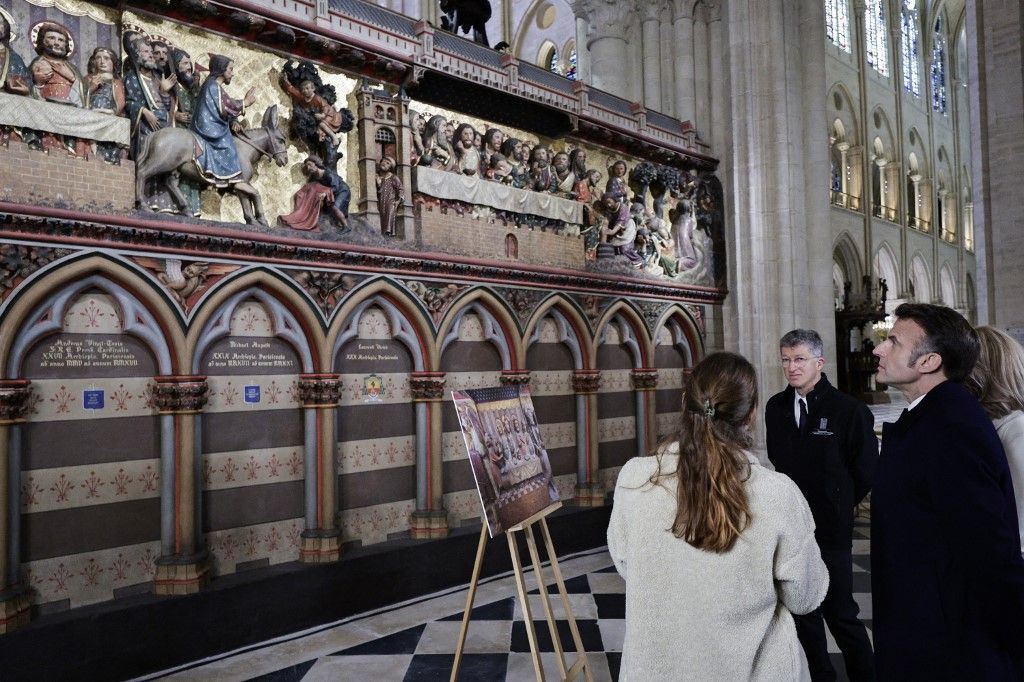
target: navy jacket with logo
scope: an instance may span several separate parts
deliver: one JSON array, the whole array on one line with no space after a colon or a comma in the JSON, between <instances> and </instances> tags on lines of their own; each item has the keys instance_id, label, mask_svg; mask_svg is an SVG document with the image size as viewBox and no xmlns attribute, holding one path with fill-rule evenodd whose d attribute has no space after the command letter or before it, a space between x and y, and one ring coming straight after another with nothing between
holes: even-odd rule
<instances>
[{"instance_id":1,"label":"navy jacket with logo","mask_svg":"<svg viewBox=\"0 0 1024 682\"><path fill-rule=\"evenodd\" d=\"M878 441L873 428L874 420L870 411L861 401L837 391L823 374L815 387L807 394L808 412L807 426L804 433L800 433L794 417L794 388L788 387L768 400L765 411L767 454L776 470L790 477L805 496L816 524L815 534L820 548L827 550L851 549L855 506L869 493L878 453Z\"/></svg>"}]
</instances>

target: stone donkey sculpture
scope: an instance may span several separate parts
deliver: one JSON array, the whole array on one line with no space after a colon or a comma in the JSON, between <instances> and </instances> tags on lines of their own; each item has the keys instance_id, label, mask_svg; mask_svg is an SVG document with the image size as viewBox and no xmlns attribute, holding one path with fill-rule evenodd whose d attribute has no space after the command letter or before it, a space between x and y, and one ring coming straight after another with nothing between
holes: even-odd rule
<instances>
[{"instance_id":1,"label":"stone donkey sculpture","mask_svg":"<svg viewBox=\"0 0 1024 682\"><path fill-rule=\"evenodd\" d=\"M164 128L154 132L145 141L136 162L136 202L143 210L150 210L145 187L150 180L163 176L166 188L183 214L188 213L188 204L178 185L179 177L184 177L203 186L211 186L201 176L194 162L196 142L193 132L185 128ZM233 135L241 167L241 181L230 186L240 202L246 223L268 226L259 193L249 182L255 168L263 157L272 158L280 168L287 164L286 140L278 124L277 104L265 110L261 128L247 129Z\"/></svg>"}]
</instances>

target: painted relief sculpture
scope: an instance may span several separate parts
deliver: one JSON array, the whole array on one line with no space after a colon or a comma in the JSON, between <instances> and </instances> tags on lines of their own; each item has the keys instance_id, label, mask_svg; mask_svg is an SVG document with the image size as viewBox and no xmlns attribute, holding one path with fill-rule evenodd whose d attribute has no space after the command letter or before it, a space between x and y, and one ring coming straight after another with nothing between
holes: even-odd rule
<instances>
[{"instance_id":1,"label":"painted relief sculpture","mask_svg":"<svg viewBox=\"0 0 1024 682\"><path fill-rule=\"evenodd\" d=\"M162 78L151 45L145 36L126 34L125 46L127 55L126 62L128 69L125 78L126 111L132 123L131 134L132 143L131 156L138 162L142 148L149 136L155 132L173 125L172 110L175 102L170 95L173 89L173 82Z\"/></svg>"},{"instance_id":2,"label":"painted relief sculpture","mask_svg":"<svg viewBox=\"0 0 1024 682\"><path fill-rule=\"evenodd\" d=\"M284 65L279 80L282 89L293 101L292 117L290 126L293 136L305 142L311 152L318 155L330 170L337 170L337 164L340 157L338 150L341 140L340 135L353 129L353 116L348 109L335 109L336 93L332 85L324 84L318 71L310 62L303 61L296 66L290 59Z\"/></svg>"},{"instance_id":3,"label":"painted relief sculpture","mask_svg":"<svg viewBox=\"0 0 1024 682\"><path fill-rule=\"evenodd\" d=\"M0 91L13 95L24 96L29 96L31 77L27 66L22 58L11 46L15 36L15 26L12 16L4 9L0 7ZM8 126L0 126L0 144L7 145L12 134L16 135L22 139L31 149L42 149L38 134L30 129Z\"/></svg>"},{"instance_id":4,"label":"painted relief sculpture","mask_svg":"<svg viewBox=\"0 0 1024 682\"><path fill-rule=\"evenodd\" d=\"M396 226L397 210L401 204L403 188L400 180L395 173L396 167L396 160L389 156L385 156L378 163L376 169L376 181L378 208L380 215L381 230L383 234L391 236L396 235Z\"/></svg>"},{"instance_id":5,"label":"painted relief sculpture","mask_svg":"<svg viewBox=\"0 0 1024 682\"><path fill-rule=\"evenodd\" d=\"M308 181L293 197L294 209L292 213L280 216L279 221L282 227L298 230L309 231L319 228L322 211L326 209L336 228L344 232L348 230L348 209L351 193L349 186L317 156L311 155L303 162L302 171Z\"/></svg>"},{"instance_id":6,"label":"painted relief sculpture","mask_svg":"<svg viewBox=\"0 0 1024 682\"><path fill-rule=\"evenodd\" d=\"M117 77L115 70L118 66L116 55L108 48L96 47L88 61L88 75L87 108L118 116L123 115L126 102L124 84L121 78ZM97 142L97 151L107 163L120 163L121 151L115 143L105 142Z\"/></svg>"},{"instance_id":7,"label":"painted relief sculpture","mask_svg":"<svg viewBox=\"0 0 1024 682\"><path fill-rule=\"evenodd\" d=\"M265 157L272 158L280 168L288 162L284 136L279 128L276 104L265 111L260 128L242 130L232 137L226 120L214 120L221 115L216 109L217 98L221 96L219 84L218 89L204 88L205 108L201 105L195 120L200 120L200 126L210 138L202 138L191 130L180 128L161 129L147 139L136 162L136 195L138 203L143 209L150 209L145 183L154 178L161 178L182 213L189 211L188 203L178 186L178 176L209 186L216 186L230 189L239 199L246 222L267 226L260 195L249 183L254 167ZM195 147L200 140L205 143L206 163L211 165L200 175ZM207 83L225 75L212 69ZM221 174L219 182L208 179L212 167L214 176ZM234 147L233 160L226 151L228 143ZM237 164L238 172L232 172L231 162ZM226 72L232 73L229 62Z\"/></svg>"},{"instance_id":8,"label":"painted relief sculpture","mask_svg":"<svg viewBox=\"0 0 1024 682\"><path fill-rule=\"evenodd\" d=\"M32 27L35 34L34 47L38 56L28 65L33 84L32 95L39 99L84 109L86 102L86 91L85 82L79 71L69 60L75 46L69 30L56 22L44 21ZM48 150L63 149L70 155L89 156L88 144L84 140L46 132L42 137L43 147Z\"/></svg>"}]
</instances>

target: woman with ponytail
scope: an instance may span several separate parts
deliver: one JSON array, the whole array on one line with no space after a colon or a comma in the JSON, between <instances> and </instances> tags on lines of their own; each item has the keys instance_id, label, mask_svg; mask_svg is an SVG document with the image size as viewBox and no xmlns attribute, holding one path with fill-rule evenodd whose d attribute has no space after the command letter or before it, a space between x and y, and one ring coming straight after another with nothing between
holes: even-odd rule
<instances>
[{"instance_id":1,"label":"woman with ponytail","mask_svg":"<svg viewBox=\"0 0 1024 682\"><path fill-rule=\"evenodd\" d=\"M620 676L621 681L690 680L810 680L791 613L806 614L822 603L829 579L814 538L814 524L806 502L790 479L760 466L749 450L757 396L755 368L744 358L733 353L714 353L695 366L684 393L682 419L678 439L660 448L656 456L632 458L623 468L618 478L608 535L609 552L626 583L626 628Z\"/></svg>"}]
</instances>

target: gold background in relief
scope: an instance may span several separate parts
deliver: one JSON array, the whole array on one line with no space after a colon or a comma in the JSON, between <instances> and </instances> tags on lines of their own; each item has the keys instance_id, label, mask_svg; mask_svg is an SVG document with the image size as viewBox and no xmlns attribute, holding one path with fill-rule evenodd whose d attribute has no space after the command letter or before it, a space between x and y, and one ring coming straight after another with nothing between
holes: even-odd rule
<instances>
[{"instance_id":1,"label":"gold background in relief","mask_svg":"<svg viewBox=\"0 0 1024 682\"><path fill-rule=\"evenodd\" d=\"M273 53L261 50L249 44L166 20L158 19L125 11L122 22L138 25L148 32L162 36L191 55L194 62L208 66L210 53L224 54L234 60L234 80L226 89L230 96L241 99L250 86L256 86L256 100L240 119L244 128L257 128L261 126L264 112L271 105L278 104L279 126L288 141L288 163L282 169L266 158L259 164L250 183L260 192L268 222L274 227L278 216L292 212L292 196L306 182L301 170L301 163L308 153L304 144L300 147L288 136L288 130L292 101L279 87L278 81L285 59ZM233 194L220 195L209 189L202 194L202 218L230 222L244 222L239 202ZM338 96L337 108L352 106L349 96L358 85L358 81L342 74L331 72L317 64L324 82L334 86ZM358 183L354 181L356 155L347 152L342 176L353 189L352 209L356 207ZM341 137L356 139L354 131ZM341 149L348 148L343 140Z\"/></svg>"}]
</instances>

